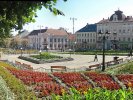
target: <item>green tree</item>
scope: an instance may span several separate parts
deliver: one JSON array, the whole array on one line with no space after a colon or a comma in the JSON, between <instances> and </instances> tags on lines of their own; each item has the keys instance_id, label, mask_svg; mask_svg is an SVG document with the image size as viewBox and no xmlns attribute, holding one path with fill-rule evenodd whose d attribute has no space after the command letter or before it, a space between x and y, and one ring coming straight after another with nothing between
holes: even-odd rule
<instances>
[{"instance_id":1,"label":"green tree","mask_svg":"<svg viewBox=\"0 0 133 100\"><path fill-rule=\"evenodd\" d=\"M42 1L0 1L0 10L1 8L0 13L0 39L4 38L9 37L10 33L12 29L19 30L21 30L24 24L25 25L26 23L35 22L35 19L33 18L37 17L37 13L36 15L37 10L39 10L43 7L46 7L44 8L48 9L56 15L65 15L61 11L55 8L55 6L58 0L46 0ZM66 1L68 0L64 0L62 1Z\"/></svg>"}]
</instances>

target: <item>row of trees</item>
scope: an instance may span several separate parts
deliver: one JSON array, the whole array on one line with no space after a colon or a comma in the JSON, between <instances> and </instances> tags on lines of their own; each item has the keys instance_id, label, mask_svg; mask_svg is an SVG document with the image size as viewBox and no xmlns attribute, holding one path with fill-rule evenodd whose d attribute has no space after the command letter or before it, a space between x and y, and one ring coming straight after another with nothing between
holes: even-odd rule
<instances>
[{"instance_id":1,"label":"row of trees","mask_svg":"<svg viewBox=\"0 0 133 100\"><path fill-rule=\"evenodd\" d=\"M28 49L28 40L26 39L12 38L8 38L6 39L2 42L1 47L6 48L19 49L20 49L21 46L23 49Z\"/></svg>"},{"instance_id":2,"label":"row of trees","mask_svg":"<svg viewBox=\"0 0 133 100\"><path fill-rule=\"evenodd\" d=\"M23 26L26 24L33 22L35 22L35 17L37 17L37 13L36 15L37 10L41 10L42 7L44 7L49 10L55 15L64 15L64 13L56 8L55 6L58 0L44 0L42 1L0 1L0 46L7 46L5 38L7 38L11 37L11 30L13 29L21 31L22 28L23 30ZM14 40L11 41L13 41L12 44L15 44ZM66 1L68 0L64 0L62 1Z\"/></svg>"}]
</instances>

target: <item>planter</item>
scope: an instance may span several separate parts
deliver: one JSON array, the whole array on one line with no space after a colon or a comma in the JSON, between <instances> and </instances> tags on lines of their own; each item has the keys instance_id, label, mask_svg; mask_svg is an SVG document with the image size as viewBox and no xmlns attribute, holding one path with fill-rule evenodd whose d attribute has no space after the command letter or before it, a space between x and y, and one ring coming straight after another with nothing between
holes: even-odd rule
<instances>
[{"instance_id":1,"label":"planter","mask_svg":"<svg viewBox=\"0 0 133 100\"><path fill-rule=\"evenodd\" d=\"M42 60L34 58L25 56L20 56L17 58L21 59L34 63L39 64L48 63L59 62L68 61L72 61L74 59L72 58L59 58L61 59L57 58L59 59L54 59L44 60L40 59Z\"/></svg>"}]
</instances>

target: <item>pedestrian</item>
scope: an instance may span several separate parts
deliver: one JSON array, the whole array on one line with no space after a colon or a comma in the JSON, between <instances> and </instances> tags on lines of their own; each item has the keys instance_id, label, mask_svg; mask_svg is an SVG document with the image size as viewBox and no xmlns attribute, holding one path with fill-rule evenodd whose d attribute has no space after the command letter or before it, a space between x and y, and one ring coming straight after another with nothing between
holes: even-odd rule
<instances>
[{"instance_id":1,"label":"pedestrian","mask_svg":"<svg viewBox=\"0 0 133 100\"><path fill-rule=\"evenodd\" d=\"M97 54L95 54L94 61L98 61Z\"/></svg>"}]
</instances>

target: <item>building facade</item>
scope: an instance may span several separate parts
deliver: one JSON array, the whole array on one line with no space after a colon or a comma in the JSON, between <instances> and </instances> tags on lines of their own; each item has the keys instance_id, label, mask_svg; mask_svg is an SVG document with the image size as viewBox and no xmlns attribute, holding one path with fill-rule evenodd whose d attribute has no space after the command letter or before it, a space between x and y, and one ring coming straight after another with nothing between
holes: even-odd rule
<instances>
[{"instance_id":1,"label":"building facade","mask_svg":"<svg viewBox=\"0 0 133 100\"><path fill-rule=\"evenodd\" d=\"M106 37L105 44L105 49L121 49L119 50L126 49L132 49L133 47L133 20L132 16L125 16L122 11L119 10L119 9L113 13L111 16L106 19L103 18L103 19L95 24L87 24L87 25L76 32L76 40L78 48L96 49L100 49L100 51L103 47L103 39L99 32L103 33L104 36L106 32L110 33L108 37Z\"/></svg>"},{"instance_id":2,"label":"building facade","mask_svg":"<svg viewBox=\"0 0 133 100\"><path fill-rule=\"evenodd\" d=\"M28 38L29 42L29 46L33 49L42 50L64 50L68 48L68 34L65 30L61 29L41 29L39 30L34 30L29 34Z\"/></svg>"},{"instance_id":3,"label":"building facade","mask_svg":"<svg viewBox=\"0 0 133 100\"><path fill-rule=\"evenodd\" d=\"M97 27L96 24L88 24L87 22L87 25L79 30L75 33L76 35L76 42L77 48L84 49L88 49L93 50L91 49L96 49L96 33L97 29L96 31Z\"/></svg>"},{"instance_id":4,"label":"building facade","mask_svg":"<svg viewBox=\"0 0 133 100\"><path fill-rule=\"evenodd\" d=\"M110 34L106 40L106 49L130 49L132 48L133 36L133 20L132 16L125 16L122 11L118 10L116 11L115 12L115 13L111 15L108 19L104 19L98 22L97 25L97 48L100 49L102 48L102 42L101 37L98 33L101 31L104 35L107 31L111 33Z\"/></svg>"}]
</instances>

